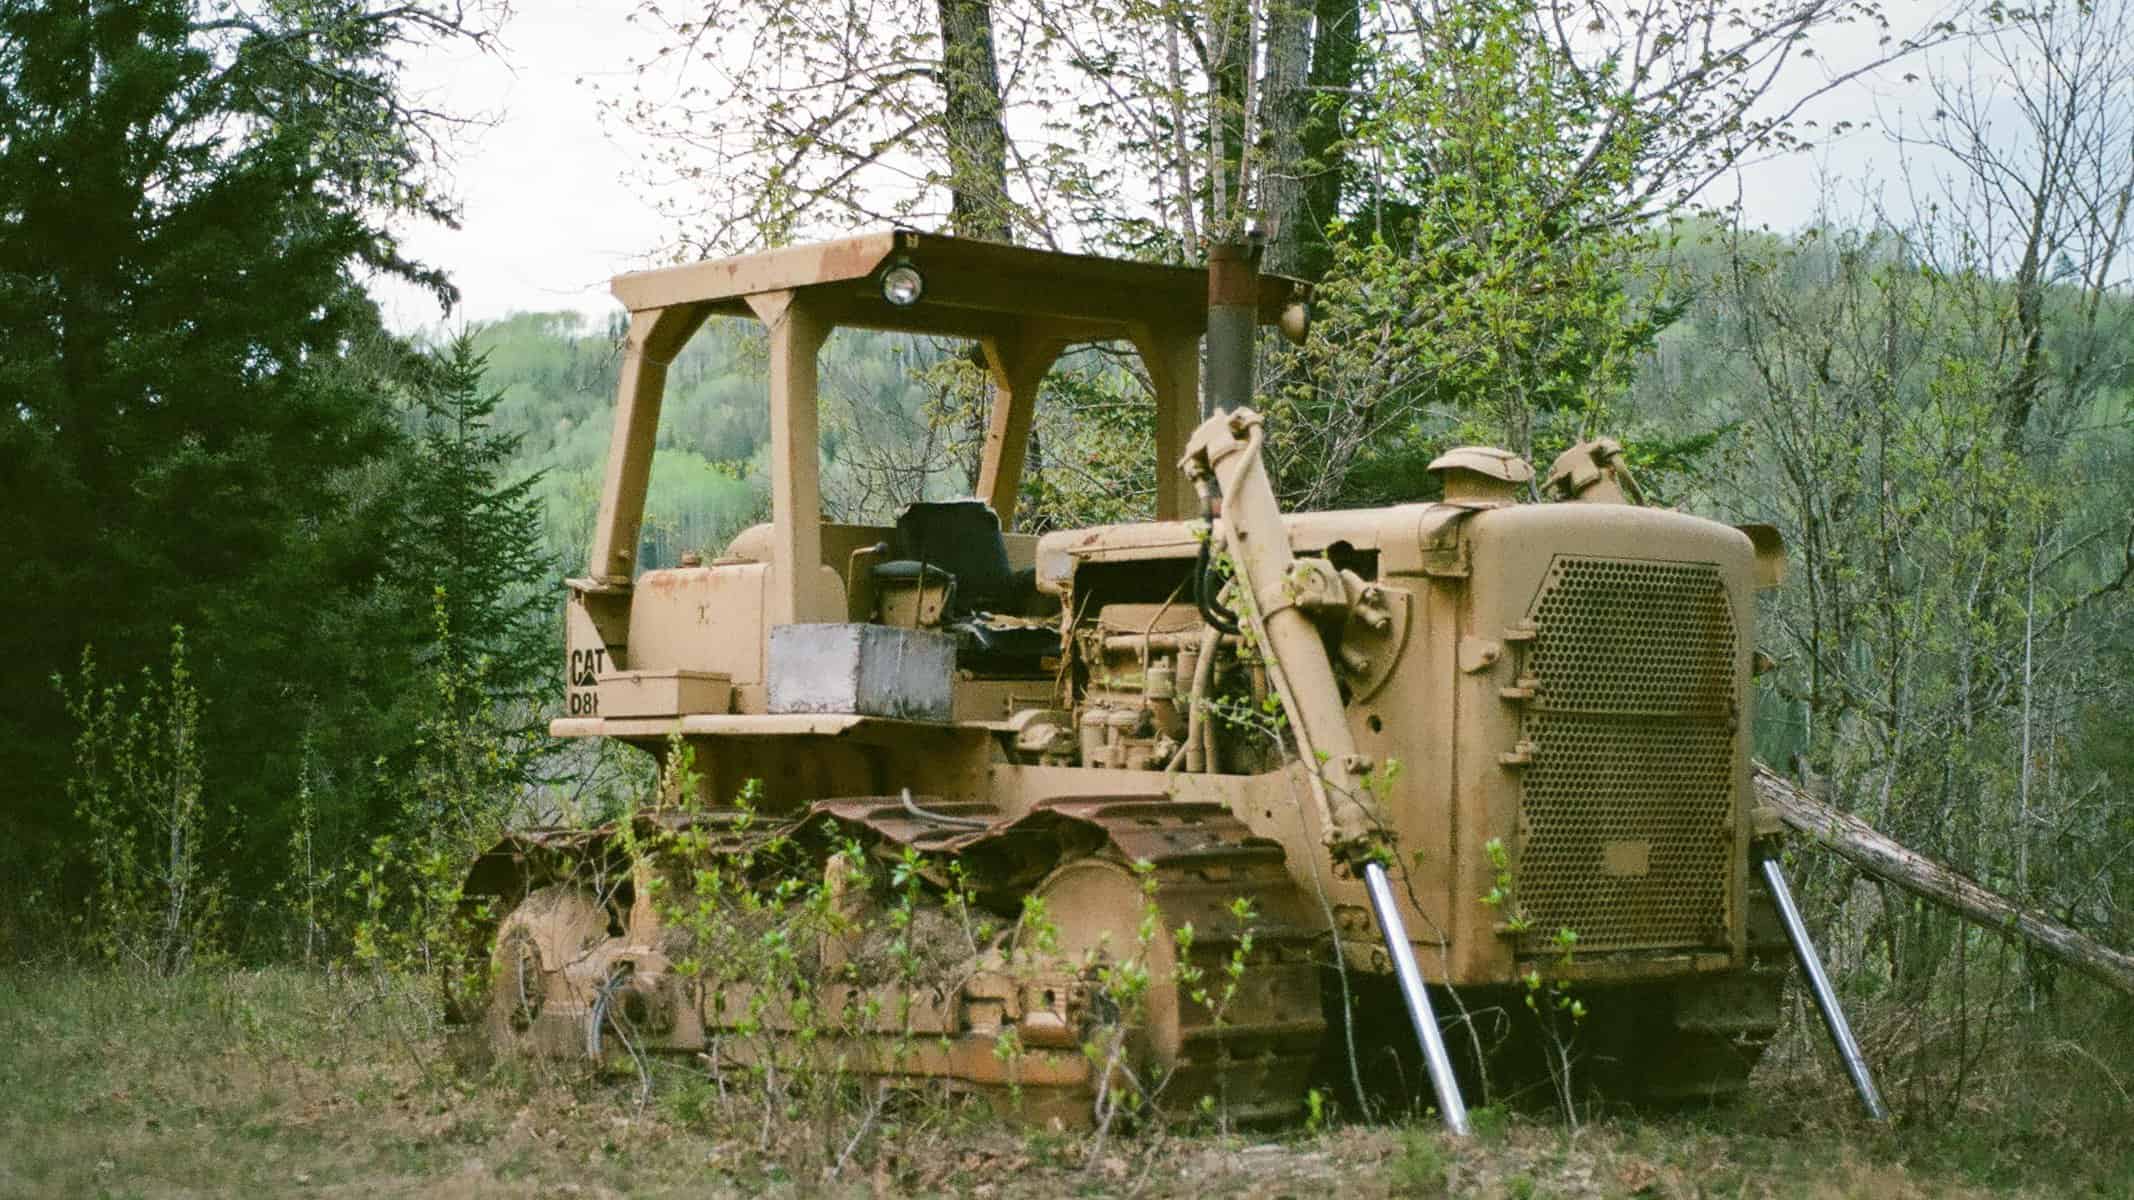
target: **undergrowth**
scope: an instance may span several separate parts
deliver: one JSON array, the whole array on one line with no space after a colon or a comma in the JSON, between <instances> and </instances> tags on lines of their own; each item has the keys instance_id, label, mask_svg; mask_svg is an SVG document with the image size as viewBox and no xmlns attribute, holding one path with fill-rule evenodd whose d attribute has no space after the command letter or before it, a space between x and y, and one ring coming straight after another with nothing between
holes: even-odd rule
<instances>
[{"instance_id":1,"label":"undergrowth","mask_svg":"<svg viewBox=\"0 0 2134 1200\"><path fill-rule=\"evenodd\" d=\"M1259 1135L1166 1131L1117 1139L1093 1157L1094 1134L1011 1129L983 1114L942 1109L923 1121L892 1108L834 1182L824 1176L819 1148L761 1138L759 1126L711 1102L712 1082L685 1063L654 1063L652 1102L641 1105L636 1078L576 1064L470 1061L428 1020L429 995L350 971L203 967L169 980L134 968L18 964L0 970L0 1194L24 1196L229 1194L678 1195L1291 1195L1940 1197L1997 1195L2118 1197L2134 1191L2134 1150L2122 1137L2128 1112L2112 1081L2125 1075L2121 1014L2075 1002L2032 1042L2013 1032L1970 1098L1943 1120L1870 1127L1850 1112L1842 1078L1818 1044L1782 1045L1748 1101L1730 1108L1659 1115L1605 1115L1575 1133L1545 1113L1479 1109L1475 1139L1455 1144L1429 1124L1365 1125L1336 1121ZM1871 1045L1889 1034L1885 1013L1862 1012ZM2087 1055L2054 1047L2079 1039Z\"/></svg>"}]
</instances>

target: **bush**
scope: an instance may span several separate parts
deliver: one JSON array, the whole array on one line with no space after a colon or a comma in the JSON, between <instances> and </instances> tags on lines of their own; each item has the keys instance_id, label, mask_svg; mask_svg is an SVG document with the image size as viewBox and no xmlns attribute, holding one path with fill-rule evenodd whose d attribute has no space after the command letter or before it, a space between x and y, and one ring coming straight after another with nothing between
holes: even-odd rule
<instances>
[{"instance_id":1,"label":"bush","mask_svg":"<svg viewBox=\"0 0 2134 1200\"><path fill-rule=\"evenodd\" d=\"M214 824L204 797L199 742L202 702L193 686L183 628L173 626L167 675L143 670L137 699L129 701L124 685L99 685L93 653L85 649L75 683L53 677L77 730L74 746L74 772L65 789L80 827L78 866L90 880L86 907L77 917L84 947L110 962L138 966L164 978L177 975L217 948L224 887L202 864L210 842L228 836L235 815Z\"/></svg>"}]
</instances>

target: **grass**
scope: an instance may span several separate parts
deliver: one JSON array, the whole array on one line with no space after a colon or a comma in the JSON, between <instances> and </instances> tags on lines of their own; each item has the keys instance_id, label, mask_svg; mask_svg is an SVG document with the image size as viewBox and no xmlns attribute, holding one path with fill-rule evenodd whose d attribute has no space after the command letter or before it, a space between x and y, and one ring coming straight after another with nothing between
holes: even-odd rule
<instances>
[{"instance_id":1,"label":"grass","mask_svg":"<svg viewBox=\"0 0 2134 1200\"><path fill-rule=\"evenodd\" d=\"M2021 1076L1999 1076L1978 1063L1979 1097L1946 1105L1935 1119L1874 1130L1852 1117L1842 1080L1801 1030L1788 1037L1747 1105L1670 1117L1601 1116L1573 1131L1547 1113L1488 1112L1483 1136L1455 1145L1430 1126L1343 1125L1249 1137L1151 1132L1111 1141L1098 1157L1081 1135L1009 1129L974 1109L938 1103L886 1110L834 1130L807 1129L777 1112L737 1123L735 1105L713 1103L708 1076L688 1061L660 1066L647 1102L638 1080L553 1064L476 1065L455 1050L421 999L353 976L295 969L202 971L174 982L71 968L17 966L0 971L0 1196L512 1196L952 1194L977 1196L1114 1195L1597 1197L2134 1196L2134 1149L2123 1136L2130 1108L2106 1059L2054 1047L2053 1033L2005 1058ZM1912 1081L1893 1068L1891 1093L1901 1100Z\"/></svg>"}]
</instances>

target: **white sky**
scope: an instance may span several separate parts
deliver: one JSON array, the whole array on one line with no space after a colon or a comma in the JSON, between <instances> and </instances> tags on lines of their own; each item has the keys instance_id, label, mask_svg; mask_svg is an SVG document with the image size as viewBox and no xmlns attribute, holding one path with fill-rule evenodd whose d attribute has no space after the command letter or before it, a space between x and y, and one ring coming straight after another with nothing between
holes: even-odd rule
<instances>
[{"instance_id":1,"label":"white sky","mask_svg":"<svg viewBox=\"0 0 2134 1200\"><path fill-rule=\"evenodd\" d=\"M401 229L406 253L450 272L464 296L450 323L492 320L516 311L576 310L593 316L619 310L606 291L610 275L651 264L669 233L659 215L636 194L641 146L619 122L602 120L599 95L628 96L631 82L627 63L654 45L630 17L635 0L517 0L497 54L433 51L410 58L407 79L421 98L446 111L489 116L491 123L458 136L448 181L463 210L460 230L411 224ZM1840 212L1858 206L1851 183L1894 174L1896 155L1882 133L1869 129L1814 153L1745 168L1741 181L1743 206L1752 220L1786 231L1813 219L1830 180L1838 187ZM1895 75L1875 82L1854 84L1823 100L1814 114L1825 122L1841 116L1873 123L1923 115L1925 85L1903 83ZM399 285L378 287L389 324L403 330L436 326L442 317L433 299ZM1843 33L1820 40L1824 57L1839 62L1872 49ZM1925 0L1897 0L1891 6L1899 29L1934 10Z\"/></svg>"},{"instance_id":2,"label":"white sky","mask_svg":"<svg viewBox=\"0 0 2134 1200\"><path fill-rule=\"evenodd\" d=\"M446 268L462 291L462 305L450 320L487 321L518 311L577 310L595 314L621 310L608 296L607 280L617 272L647 265L664 238L663 222L632 190L638 154L604 126L595 89L626 96L630 80L627 64L647 43L636 24L627 22L634 0L518 0L493 56L467 50L435 51L410 58L407 75L418 96L443 111L490 117L489 126L465 129L457 138L447 182L463 208L460 230L411 223L402 228L404 249L413 259ZM389 324L404 330L437 324L441 315L433 298L402 286L379 287Z\"/></svg>"}]
</instances>

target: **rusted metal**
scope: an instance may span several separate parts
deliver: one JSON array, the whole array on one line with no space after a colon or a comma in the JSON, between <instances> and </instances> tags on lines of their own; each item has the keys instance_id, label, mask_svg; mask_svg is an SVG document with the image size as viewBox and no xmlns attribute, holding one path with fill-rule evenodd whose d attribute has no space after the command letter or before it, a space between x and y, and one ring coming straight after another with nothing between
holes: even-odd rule
<instances>
[{"instance_id":1,"label":"rusted metal","mask_svg":"<svg viewBox=\"0 0 2134 1200\"><path fill-rule=\"evenodd\" d=\"M1207 272L1200 269L1131 262L902 230L772 250L721 260L624 274L613 280L612 291L633 314L691 304L734 313L745 296L799 289L823 289L854 302L853 322L864 323L869 315L893 318L871 284L881 268L892 259L914 265L926 279L925 297L917 307L939 306L956 311L1051 317L1109 327L1121 338L1123 323L1200 326L1208 303ZM1252 307L1257 319L1271 324L1310 291L1303 283L1272 276L1254 277L1225 297Z\"/></svg>"},{"instance_id":2,"label":"rusted metal","mask_svg":"<svg viewBox=\"0 0 2134 1200\"><path fill-rule=\"evenodd\" d=\"M1728 866L1740 847L1736 767L1738 636L1726 584L1716 565L1563 555L1552 567L1535 604L1534 637L1518 652L1534 696L1517 701L1527 765L1518 778L1525 843L1520 882L1532 929L1521 941L1525 953L1546 955L1559 929L1575 929L1581 946L1596 951L1726 946L1733 926L1729 907L1740 902ZM1643 844L1644 853L1614 852L1623 870L1609 870L1610 847L1629 839Z\"/></svg>"},{"instance_id":3,"label":"rusted metal","mask_svg":"<svg viewBox=\"0 0 2134 1200\"><path fill-rule=\"evenodd\" d=\"M859 835L883 858L900 861L906 847L922 853L923 873L943 886L1035 896L1051 910L1043 951L992 946L932 979L872 987L832 982L801 1007L786 989L717 973L684 980L666 965L679 937L646 906L632 908L627 931L610 934L611 908L569 871L540 873L498 933L490 1035L506 1047L554 1054L593 1044L609 1013L629 1006L633 1033L652 1049L714 1051L729 1062L762 1053L761 1035L807 1031L812 1046L837 1049L847 1069L911 1083L947 1078L968 1089L1055 1088L1045 1114L1091 1116L1128 1054L1150 1102L1188 1113L1212 1098L1235 1120L1281 1115L1295 1107L1323 1031L1311 926L1279 850L1221 808L1150 795L1064 800L1011 819L984 805L871 797L824 802L796 821L759 831L761 837L798 837L824 863L842 840L822 837L824 822ZM1110 1043L1111 1059L1085 1052L1126 999L1104 993L1105 963L1153 963L1132 1042ZM613 854L617 830L525 834L497 853L519 856ZM1247 966L1239 987L1216 1003L1194 997L1180 966L1220 980L1233 961ZM1003 1058L997 1050L1009 1030L1031 1054ZM989 821L982 830L948 826L923 814ZM698 818L671 813L663 829L691 828ZM727 813L711 823L731 829L746 823Z\"/></svg>"}]
</instances>

